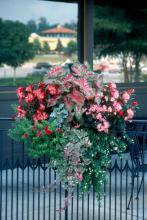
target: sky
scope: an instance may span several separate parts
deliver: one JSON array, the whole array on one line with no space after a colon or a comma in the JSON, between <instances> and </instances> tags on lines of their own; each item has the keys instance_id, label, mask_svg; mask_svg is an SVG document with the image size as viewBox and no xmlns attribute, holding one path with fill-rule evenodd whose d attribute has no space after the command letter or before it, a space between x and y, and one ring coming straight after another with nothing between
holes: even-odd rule
<instances>
[{"instance_id":1,"label":"sky","mask_svg":"<svg viewBox=\"0 0 147 220\"><path fill-rule=\"evenodd\" d=\"M0 0L0 17L3 19L18 20L24 22L25 24L28 20L33 19L38 22L39 17L46 17L49 23L51 24L58 23L62 24L66 22L75 21L77 21L77 4L67 3L63 3L47 1L39 0Z\"/></svg>"}]
</instances>

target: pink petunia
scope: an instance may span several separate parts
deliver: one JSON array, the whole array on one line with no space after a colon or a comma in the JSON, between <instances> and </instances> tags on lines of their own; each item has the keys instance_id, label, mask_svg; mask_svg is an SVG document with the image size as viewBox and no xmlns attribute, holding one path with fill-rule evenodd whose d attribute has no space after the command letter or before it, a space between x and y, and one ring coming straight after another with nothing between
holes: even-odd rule
<instances>
[{"instance_id":1,"label":"pink petunia","mask_svg":"<svg viewBox=\"0 0 147 220\"><path fill-rule=\"evenodd\" d=\"M124 102L127 102L130 98L130 97L129 93L125 91L122 95L122 98Z\"/></svg>"},{"instance_id":2,"label":"pink petunia","mask_svg":"<svg viewBox=\"0 0 147 220\"><path fill-rule=\"evenodd\" d=\"M127 110L127 115L128 119L132 119L134 115L134 111L130 108L128 109Z\"/></svg>"},{"instance_id":3,"label":"pink petunia","mask_svg":"<svg viewBox=\"0 0 147 220\"><path fill-rule=\"evenodd\" d=\"M114 102L113 104L114 110L119 111L123 108L122 107L120 103L118 102Z\"/></svg>"}]
</instances>

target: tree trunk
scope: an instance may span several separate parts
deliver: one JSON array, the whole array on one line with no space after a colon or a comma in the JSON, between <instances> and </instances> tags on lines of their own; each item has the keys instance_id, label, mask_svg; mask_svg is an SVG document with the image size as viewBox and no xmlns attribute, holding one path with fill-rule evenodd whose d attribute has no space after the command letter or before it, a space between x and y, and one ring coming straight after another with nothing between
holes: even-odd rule
<instances>
[{"instance_id":1,"label":"tree trunk","mask_svg":"<svg viewBox=\"0 0 147 220\"><path fill-rule=\"evenodd\" d=\"M124 81L125 83L129 83L129 72L127 66L127 57L123 56L122 61L123 70L124 74Z\"/></svg>"},{"instance_id":2,"label":"tree trunk","mask_svg":"<svg viewBox=\"0 0 147 220\"><path fill-rule=\"evenodd\" d=\"M135 82L139 82L140 80L140 75L141 73L140 68L140 64L141 56L138 54L136 54L134 58L135 68L135 77L134 78Z\"/></svg>"},{"instance_id":3,"label":"tree trunk","mask_svg":"<svg viewBox=\"0 0 147 220\"><path fill-rule=\"evenodd\" d=\"M15 85L16 79L16 67L14 67L13 70L13 81Z\"/></svg>"}]
</instances>

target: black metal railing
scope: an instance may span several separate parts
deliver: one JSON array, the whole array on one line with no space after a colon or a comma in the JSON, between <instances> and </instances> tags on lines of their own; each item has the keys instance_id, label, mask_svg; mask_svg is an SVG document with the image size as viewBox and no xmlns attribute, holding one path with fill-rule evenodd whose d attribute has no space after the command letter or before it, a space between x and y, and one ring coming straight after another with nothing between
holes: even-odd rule
<instances>
[{"instance_id":1,"label":"black metal railing","mask_svg":"<svg viewBox=\"0 0 147 220\"><path fill-rule=\"evenodd\" d=\"M89 193L80 195L79 186L76 187L73 192L69 193L67 191L59 180L58 175L55 171L49 168L48 163L48 159L45 157L37 160L27 157L23 143L19 144L9 139L7 132L7 127L0 129L0 220L99 220L143 220L147 219L147 190L146 186L147 182L147 178L146 174L147 168L146 154L147 146L147 133L143 127L147 125L146 121L140 122L135 122L135 130L131 127L128 132L129 136L135 141L129 147L129 151L123 154L122 159L116 155L112 155L112 161L107 172L107 179L104 184L103 189L103 195L100 201L97 200L95 193L92 189Z\"/></svg>"}]
</instances>

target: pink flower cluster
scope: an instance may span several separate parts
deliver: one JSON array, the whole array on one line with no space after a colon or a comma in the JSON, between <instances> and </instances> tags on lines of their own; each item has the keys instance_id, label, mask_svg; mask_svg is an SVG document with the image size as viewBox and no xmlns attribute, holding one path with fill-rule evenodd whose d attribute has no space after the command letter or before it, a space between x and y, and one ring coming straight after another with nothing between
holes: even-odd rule
<instances>
[{"instance_id":1,"label":"pink flower cluster","mask_svg":"<svg viewBox=\"0 0 147 220\"><path fill-rule=\"evenodd\" d=\"M119 92L117 88L115 83L108 83L108 85L106 85L102 88L101 101L98 103L94 102L89 104L83 108L83 112L86 116L94 118L93 119L93 123L99 132L103 132L107 133L109 132L109 128L111 128L111 123L114 118L115 118L115 120L123 122L132 119L134 115L134 112L139 103L135 102L131 102L131 96L134 92L134 90L130 89L126 91L122 92Z\"/></svg>"}]
</instances>

